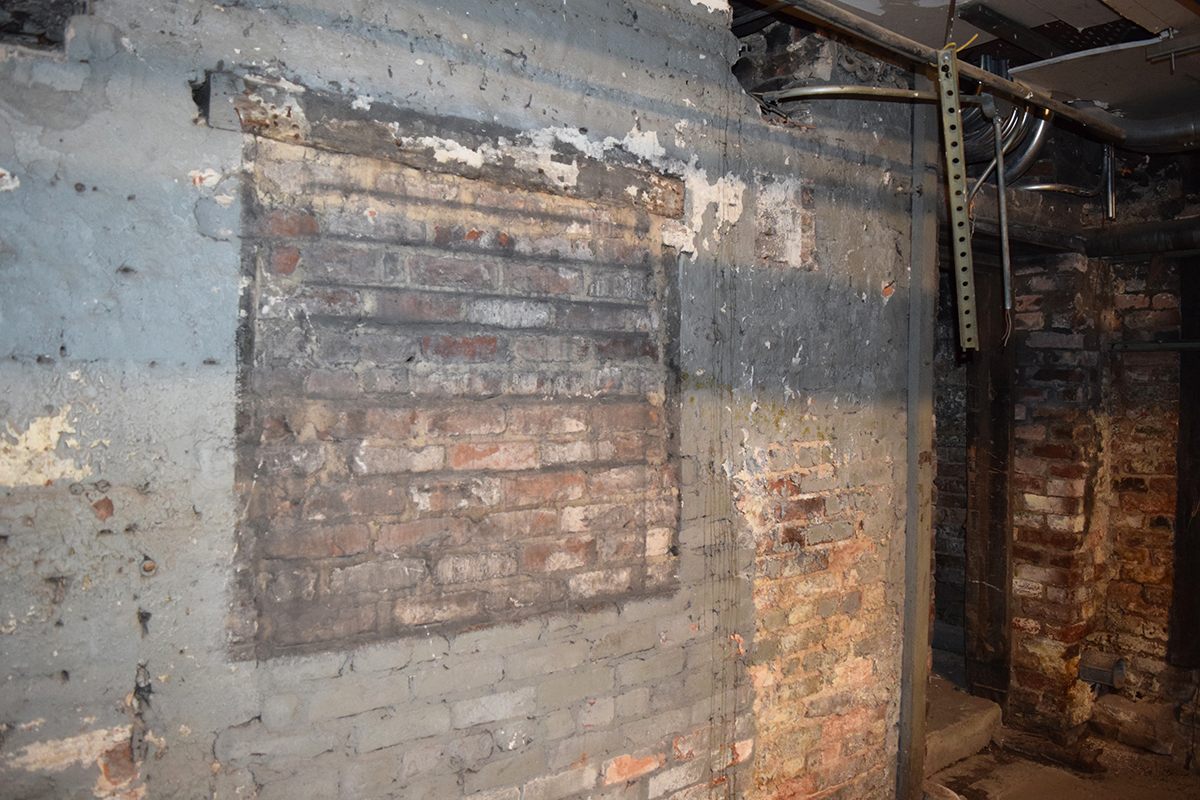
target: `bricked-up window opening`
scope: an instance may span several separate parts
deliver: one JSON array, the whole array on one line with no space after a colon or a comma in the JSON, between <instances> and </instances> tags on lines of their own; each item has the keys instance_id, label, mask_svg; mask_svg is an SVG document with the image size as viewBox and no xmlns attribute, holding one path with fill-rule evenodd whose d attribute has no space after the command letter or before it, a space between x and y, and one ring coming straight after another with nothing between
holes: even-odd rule
<instances>
[{"instance_id":1,"label":"bricked-up window opening","mask_svg":"<svg viewBox=\"0 0 1200 800\"><path fill-rule=\"evenodd\" d=\"M242 332L239 483L244 505L239 534L243 583L235 652L262 656L518 620L550 611L585 610L674 588L678 494L672 441L674 381L667 361L665 291L668 253L662 246L661 212L682 213L682 187L669 183L666 207L626 192L649 174L572 155L579 173L568 195L529 184L547 180L542 172L461 175L419 144L402 152L404 137L379 120L386 109L372 106L369 136L304 145L321 130L344 136L357 124L347 101L308 91L302 99L272 104L280 120L303 120L304 127L274 126L249 142L246 162L254 165L244 224L245 320ZM255 108L241 108L242 124L255 125ZM438 141L466 134L441 128ZM446 125L449 121L422 119L421 126ZM367 154L332 152L357 146ZM419 124L404 115L396 126Z\"/></svg>"},{"instance_id":2,"label":"bricked-up window opening","mask_svg":"<svg viewBox=\"0 0 1200 800\"><path fill-rule=\"evenodd\" d=\"M0 41L34 47L63 47L67 23L71 16L89 12L89 0L0 0Z\"/></svg>"},{"instance_id":3,"label":"bricked-up window opening","mask_svg":"<svg viewBox=\"0 0 1200 800\"><path fill-rule=\"evenodd\" d=\"M1178 472L1173 591L1170 615L1167 661L1174 666L1190 669L1200 668L1200 409L1194 399L1200 395L1200 352L1186 350L1180 353ZM1181 340L1200 341L1200 258L1193 256L1180 265L1181 310Z\"/></svg>"}]
</instances>

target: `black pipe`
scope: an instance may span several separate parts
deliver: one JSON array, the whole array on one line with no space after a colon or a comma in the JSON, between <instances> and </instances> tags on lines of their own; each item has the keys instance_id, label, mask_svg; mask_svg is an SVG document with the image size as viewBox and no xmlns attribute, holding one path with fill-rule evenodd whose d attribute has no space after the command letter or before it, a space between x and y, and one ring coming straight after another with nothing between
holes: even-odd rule
<instances>
[{"instance_id":1,"label":"black pipe","mask_svg":"<svg viewBox=\"0 0 1200 800\"><path fill-rule=\"evenodd\" d=\"M1200 216L1168 221L1098 229L1087 236L1085 246L1088 256L1099 257L1166 254L1200 250Z\"/></svg>"}]
</instances>

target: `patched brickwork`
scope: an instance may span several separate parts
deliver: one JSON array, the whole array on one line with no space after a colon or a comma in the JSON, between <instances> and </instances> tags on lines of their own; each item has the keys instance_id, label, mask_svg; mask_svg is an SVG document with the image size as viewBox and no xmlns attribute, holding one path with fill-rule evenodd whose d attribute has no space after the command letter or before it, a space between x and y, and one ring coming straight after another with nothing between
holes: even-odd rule
<instances>
[{"instance_id":1,"label":"patched brickwork","mask_svg":"<svg viewBox=\"0 0 1200 800\"><path fill-rule=\"evenodd\" d=\"M763 455L764 482L762 500L743 499L756 527L755 656L751 672L759 730L759 749L770 762L757 776L759 796L770 798L819 796L838 786L849 796L882 796L885 775L879 743L886 741L891 692L879 679L892 671L889 648L897 641L886 598L883 546L898 524L885 481L880 447L849 454L828 441L817 439L774 442Z\"/></svg>"},{"instance_id":2,"label":"patched brickwork","mask_svg":"<svg viewBox=\"0 0 1200 800\"><path fill-rule=\"evenodd\" d=\"M678 503L668 398L672 392L664 335L664 271L659 218L638 207L577 199L449 174L433 174L368 156L340 154L259 138L247 154L254 167L245 251L247 278L239 481L246 506L242 522L257 614L254 637L258 655L401 635L407 632L514 620L558 608L660 592L672 586Z\"/></svg>"}]
</instances>

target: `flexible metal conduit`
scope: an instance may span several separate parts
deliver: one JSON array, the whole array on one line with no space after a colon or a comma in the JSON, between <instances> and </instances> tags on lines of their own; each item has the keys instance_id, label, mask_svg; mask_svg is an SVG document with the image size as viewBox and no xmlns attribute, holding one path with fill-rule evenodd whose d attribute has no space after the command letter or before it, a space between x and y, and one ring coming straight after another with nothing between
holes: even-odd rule
<instances>
[{"instance_id":1,"label":"flexible metal conduit","mask_svg":"<svg viewBox=\"0 0 1200 800\"><path fill-rule=\"evenodd\" d=\"M994 93L1028 107L1043 109L1073 122L1097 139L1140 152L1180 152L1200 148L1200 110L1156 120L1132 120L1120 118L1096 108L1084 110L1053 99L1038 89L999 76L963 62L959 67L960 74L978 83ZM786 9L843 35L885 49L913 63L933 67L937 64L937 50L891 31L823 0L779 0Z\"/></svg>"}]
</instances>

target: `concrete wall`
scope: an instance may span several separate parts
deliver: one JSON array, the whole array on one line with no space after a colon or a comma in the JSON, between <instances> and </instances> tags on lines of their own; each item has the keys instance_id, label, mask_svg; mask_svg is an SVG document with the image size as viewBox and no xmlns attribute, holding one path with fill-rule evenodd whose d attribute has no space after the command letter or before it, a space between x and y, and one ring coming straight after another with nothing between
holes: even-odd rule
<instances>
[{"instance_id":1,"label":"concrete wall","mask_svg":"<svg viewBox=\"0 0 1200 800\"><path fill-rule=\"evenodd\" d=\"M895 777L902 560L911 111L853 102L811 110L811 127L766 124L729 70L738 53L723 2L407 3L276 2L147 4L100 0L92 16L73 19L63 54L4 47L0 58L0 247L3 408L0 662L5 680L0 795L15 797L336 797L640 798L708 796L713 789L744 797L889 797ZM669 177L683 186L682 211L652 244L672 254L664 328L679 389L670 417L679 488L678 564L666 593L549 606L518 623L472 618L471 630L382 630L371 644L339 639L311 654L249 660L241 644L256 637L238 533L246 493L238 484L239 372L248 362L237 338L245 302L256 137L199 115L192 88L215 70L264 76L285 94L327 93L366 117L414 112L473 128L475 156L514 145L499 167L521 185L591 159ZM812 64L851 72L875 69L854 54L829 50Z\"/></svg>"}]
</instances>

